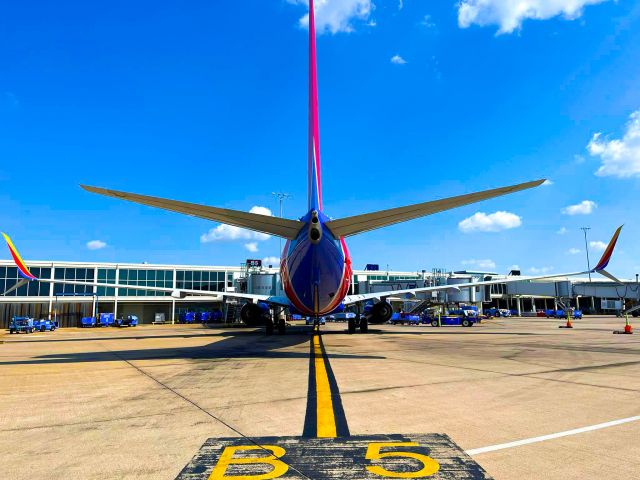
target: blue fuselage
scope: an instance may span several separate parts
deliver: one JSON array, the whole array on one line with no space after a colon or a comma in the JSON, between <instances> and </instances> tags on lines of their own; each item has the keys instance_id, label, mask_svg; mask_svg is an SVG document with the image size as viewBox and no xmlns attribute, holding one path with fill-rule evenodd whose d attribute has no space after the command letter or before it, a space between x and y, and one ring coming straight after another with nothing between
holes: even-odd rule
<instances>
[{"instance_id":1,"label":"blue fuselage","mask_svg":"<svg viewBox=\"0 0 640 480\"><path fill-rule=\"evenodd\" d=\"M324 315L339 310L350 285L352 275L351 260L343 238L336 239L325 223L330 219L320 212L313 210L301 219L305 225L294 240L288 240L284 248L281 263L281 276L285 292L294 310L304 315L315 316Z\"/></svg>"}]
</instances>

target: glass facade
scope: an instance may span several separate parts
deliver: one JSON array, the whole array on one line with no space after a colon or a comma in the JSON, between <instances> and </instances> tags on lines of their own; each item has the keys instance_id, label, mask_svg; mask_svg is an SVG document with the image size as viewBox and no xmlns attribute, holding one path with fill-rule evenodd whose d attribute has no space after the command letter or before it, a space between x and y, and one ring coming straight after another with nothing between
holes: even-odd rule
<instances>
[{"instance_id":1,"label":"glass facade","mask_svg":"<svg viewBox=\"0 0 640 480\"><path fill-rule=\"evenodd\" d=\"M173 288L173 270L167 270L128 269L121 269L119 273L119 284L167 288ZM119 296L169 296L171 292L163 292L135 289L119 289Z\"/></svg>"},{"instance_id":2,"label":"glass facade","mask_svg":"<svg viewBox=\"0 0 640 480\"><path fill-rule=\"evenodd\" d=\"M54 269L54 279L77 281L95 281L95 268L76 268L58 267ZM65 284L61 283L54 283L54 295L80 295L93 294L93 286Z\"/></svg>"},{"instance_id":3,"label":"glass facade","mask_svg":"<svg viewBox=\"0 0 640 480\"><path fill-rule=\"evenodd\" d=\"M179 289L189 289L209 291L225 291L225 271L201 271L177 270L176 275L176 287Z\"/></svg>"},{"instance_id":4,"label":"glass facade","mask_svg":"<svg viewBox=\"0 0 640 480\"><path fill-rule=\"evenodd\" d=\"M41 282L33 281L7 294L7 296L49 296L50 290L50 284ZM20 280L24 278L19 275L17 267L10 267L0 266L0 293L5 291L15 285ZM34 276L41 278L51 278L51 268L36 268L29 269Z\"/></svg>"},{"instance_id":5,"label":"glass facade","mask_svg":"<svg viewBox=\"0 0 640 480\"><path fill-rule=\"evenodd\" d=\"M97 283L115 283L116 279L116 269L106 269L102 268L98 270L98 276ZM97 287L96 292L98 296L115 296L115 288L101 287Z\"/></svg>"}]
</instances>

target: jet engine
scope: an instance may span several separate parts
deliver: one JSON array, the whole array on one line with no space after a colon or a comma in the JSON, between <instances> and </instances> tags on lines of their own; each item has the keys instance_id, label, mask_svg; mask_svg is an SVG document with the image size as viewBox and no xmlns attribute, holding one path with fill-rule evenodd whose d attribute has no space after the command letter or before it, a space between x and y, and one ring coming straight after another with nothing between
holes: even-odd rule
<instances>
[{"instance_id":1,"label":"jet engine","mask_svg":"<svg viewBox=\"0 0 640 480\"><path fill-rule=\"evenodd\" d=\"M390 303L386 301L381 301L372 305L368 308L365 308L365 314L368 322L374 324L378 324L386 322L391 318L393 311L392 307Z\"/></svg>"},{"instance_id":2,"label":"jet engine","mask_svg":"<svg viewBox=\"0 0 640 480\"><path fill-rule=\"evenodd\" d=\"M258 326L265 325L270 318L269 317L270 313L268 304L261 302L256 303L247 303L242 306L240 313L240 317L244 323L250 326Z\"/></svg>"}]
</instances>

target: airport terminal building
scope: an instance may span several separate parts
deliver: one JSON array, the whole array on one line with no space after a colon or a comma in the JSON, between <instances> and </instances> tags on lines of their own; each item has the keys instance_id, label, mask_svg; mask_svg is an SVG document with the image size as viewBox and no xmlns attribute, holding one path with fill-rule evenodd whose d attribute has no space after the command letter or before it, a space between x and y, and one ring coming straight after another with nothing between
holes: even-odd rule
<instances>
[{"instance_id":1,"label":"airport terminal building","mask_svg":"<svg viewBox=\"0 0 640 480\"><path fill-rule=\"evenodd\" d=\"M6 328L13 315L25 315L37 318L55 318L61 327L78 325L81 318L104 312L113 312L116 316L137 315L141 323L151 323L160 317L169 323L178 322L181 315L188 311L202 311L223 310L228 321L236 317L238 310L234 302L225 302L221 295L216 294L178 298L167 292L159 292L136 289L136 286L164 287L176 290L189 289L216 292L241 292L271 295L282 295L278 269L271 266L204 266L33 261L27 264L34 275L39 278L128 285L132 288L118 288L72 285L60 283L30 282L5 296L0 296L0 328ZM472 304L482 308L494 307L511 309L523 315L533 315L540 309L555 308L559 305L568 305L600 313L610 313L621 308L625 301L637 301L639 292L637 279L618 286L605 279L563 279L540 282L517 282L456 289L455 284L505 277L489 272L448 272L443 269L422 270L414 272L383 271L369 269L354 271L350 294L440 285L453 285L450 290L421 294L412 299L389 297L396 310L417 311L431 304ZM4 292L19 281L18 270L10 260L2 260L0 264L0 291Z\"/></svg>"}]
</instances>

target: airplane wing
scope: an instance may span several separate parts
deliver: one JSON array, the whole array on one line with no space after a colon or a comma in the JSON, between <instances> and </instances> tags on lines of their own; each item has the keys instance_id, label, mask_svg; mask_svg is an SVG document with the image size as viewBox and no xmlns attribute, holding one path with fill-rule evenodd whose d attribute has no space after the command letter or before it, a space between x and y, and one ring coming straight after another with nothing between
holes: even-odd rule
<instances>
[{"instance_id":1,"label":"airplane wing","mask_svg":"<svg viewBox=\"0 0 640 480\"><path fill-rule=\"evenodd\" d=\"M533 281L582 275L590 273L598 273L618 283L622 283L620 280L605 270L609 262L618 239L622 226L620 226L615 232L597 265L592 270L588 271L565 273L548 275L525 277L516 277L476 282L472 282L449 285L426 287L378 292L346 296L343 304L348 305L364 301L383 298L393 296L404 296L408 298L418 293L449 290L459 290L463 288L469 288L487 285L529 281Z\"/></svg>"},{"instance_id":2,"label":"airplane wing","mask_svg":"<svg viewBox=\"0 0 640 480\"><path fill-rule=\"evenodd\" d=\"M294 239L304 224L300 221L252 213L214 207L155 197L89 186L81 185L86 191L172 211L240 227L289 239Z\"/></svg>"},{"instance_id":3,"label":"airplane wing","mask_svg":"<svg viewBox=\"0 0 640 480\"><path fill-rule=\"evenodd\" d=\"M345 237L432 214L488 199L531 188L541 185L546 180L544 179L463 195L396 208L343 218L329 221L326 225L336 237Z\"/></svg>"},{"instance_id":4,"label":"airplane wing","mask_svg":"<svg viewBox=\"0 0 640 480\"><path fill-rule=\"evenodd\" d=\"M228 292L224 292L189 289L180 289L157 287L133 285L113 283L104 283L92 281L84 281L53 279L46 279L38 278L32 274L24 262L8 235L1 233L6 241L12 256L20 274L23 278L0 295L6 295L21 287L31 281L38 281L48 283L89 286L95 286L109 288L115 288L141 290L168 293L175 298L184 298L187 296L200 296L215 297L217 301L221 301L225 298L234 298L247 300L254 303L259 302L263 302L283 306L289 306L288 300L284 297Z\"/></svg>"}]
</instances>

